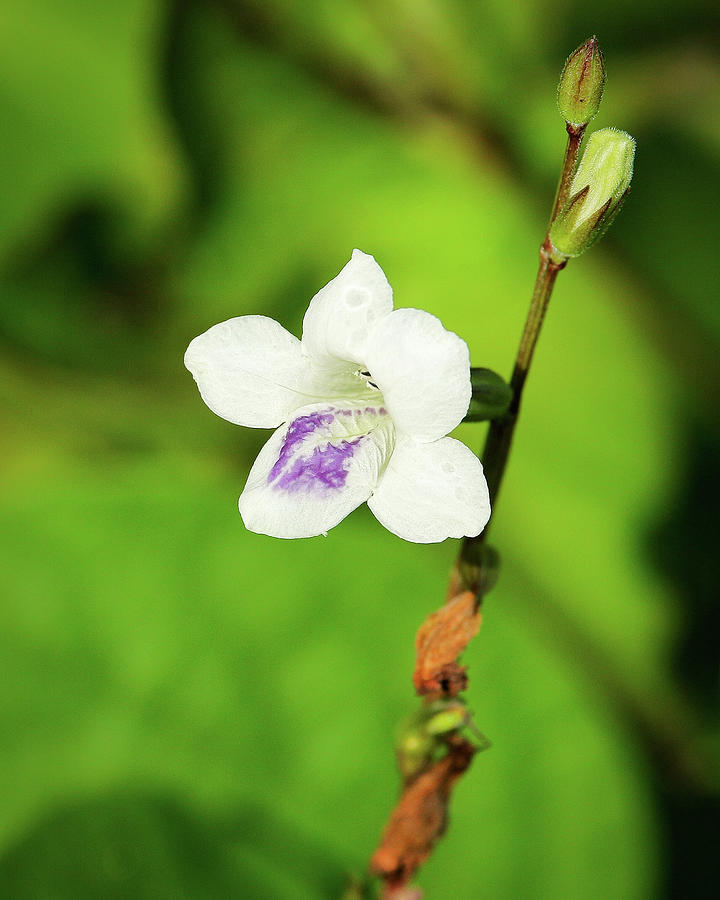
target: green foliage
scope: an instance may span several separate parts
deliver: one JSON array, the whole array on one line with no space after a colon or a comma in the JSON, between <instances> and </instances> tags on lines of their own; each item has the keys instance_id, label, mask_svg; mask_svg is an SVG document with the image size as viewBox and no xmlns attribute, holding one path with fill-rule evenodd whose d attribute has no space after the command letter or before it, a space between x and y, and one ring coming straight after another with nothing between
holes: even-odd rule
<instances>
[{"instance_id":1,"label":"green foliage","mask_svg":"<svg viewBox=\"0 0 720 900\"><path fill-rule=\"evenodd\" d=\"M181 361L188 339L223 318L252 312L272 315L297 333L308 298L359 248L376 255L395 289L397 305L427 308L469 341L473 363L508 374L523 320L564 140L552 96L566 51L600 24L578 20L571 35L546 31L546 7L459 3L145 3L101 4L35 0L13 6L0 37L3 205L0 209L0 395L4 408L0 566L0 688L1 731L0 896L21 898L338 897L346 871L362 872L398 789L391 743L396 723L412 709L413 632L439 603L456 546L420 547L401 543L360 510L322 540L277 542L244 532L235 504L251 461L266 436L219 421L204 407ZM720 146L693 86L718 87L720 72L704 60L701 8L683 14L685 40L698 50L686 64L688 101L668 142L661 77L667 58L684 60L678 43L652 52L628 31L640 10L610 3L602 9L609 114L643 146L633 193L606 242L562 273L536 357L493 534L504 564L479 636L466 653L473 717L494 747L476 759L453 800L451 828L418 880L431 898L647 898L666 874L657 809L658 757L675 759L680 785L694 770L700 726L669 658L683 633L672 571L654 567L647 536L664 526L661 556L694 508L683 502L686 421L699 422L716 450L718 304L711 300L717 205L698 215ZM523 121L507 116L503 99L531 77L538 90ZM484 426L464 425L459 436L479 448ZM645 5L653 22L672 12ZM683 169L667 147L682 148Z\"/></svg>"}]
</instances>

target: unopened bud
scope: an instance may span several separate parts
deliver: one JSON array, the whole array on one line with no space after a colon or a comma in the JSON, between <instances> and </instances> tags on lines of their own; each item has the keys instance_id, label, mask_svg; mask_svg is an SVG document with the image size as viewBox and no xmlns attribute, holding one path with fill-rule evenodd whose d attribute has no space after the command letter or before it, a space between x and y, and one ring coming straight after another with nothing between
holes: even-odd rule
<instances>
[{"instance_id":1,"label":"unopened bud","mask_svg":"<svg viewBox=\"0 0 720 900\"><path fill-rule=\"evenodd\" d=\"M429 767L446 748L443 738L461 729L469 723L469 717L467 709L462 701L441 699L428 704L424 704L400 724L396 736L395 747L400 770L406 780L411 780L421 772Z\"/></svg>"},{"instance_id":2,"label":"unopened bud","mask_svg":"<svg viewBox=\"0 0 720 900\"><path fill-rule=\"evenodd\" d=\"M468 713L462 701L446 701L442 700L430 705L430 715L425 725L428 735L443 735L459 729L468 721Z\"/></svg>"},{"instance_id":3,"label":"unopened bud","mask_svg":"<svg viewBox=\"0 0 720 900\"><path fill-rule=\"evenodd\" d=\"M513 397L513 391L500 375L487 368L471 368L471 377L472 395L468 410L463 421L468 422L476 422L485 421L501 417L507 412Z\"/></svg>"},{"instance_id":4,"label":"unopened bud","mask_svg":"<svg viewBox=\"0 0 720 900\"><path fill-rule=\"evenodd\" d=\"M606 79L603 54L594 35L570 55L562 72L558 88L558 107L566 122L577 127L585 125L597 114L601 101Z\"/></svg>"},{"instance_id":5,"label":"unopened bud","mask_svg":"<svg viewBox=\"0 0 720 900\"><path fill-rule=\"evenodd\" d=\"M582 159L571 184L569 199L553 223L550 234L551 241L561 257L574 257L580 255L605 233L620 208L629 190L633 169L635 149L635 140L628 133L612 128L606 128L595 132L590 136Z\"/></svg>"},{"instance_id":6,"label":"unopened bud","mask_svg":"<svg viewBox=\"0 0 720 900\"><path fill-rule=\"evenodd\" d=\"M466 588L473 591L481 598L491 591L498 579L500 566L500 557L497 550L483 541L479 543L471 541L463 544L459 561L459 571L462 583Z\"/></svg>"}]
</instances>

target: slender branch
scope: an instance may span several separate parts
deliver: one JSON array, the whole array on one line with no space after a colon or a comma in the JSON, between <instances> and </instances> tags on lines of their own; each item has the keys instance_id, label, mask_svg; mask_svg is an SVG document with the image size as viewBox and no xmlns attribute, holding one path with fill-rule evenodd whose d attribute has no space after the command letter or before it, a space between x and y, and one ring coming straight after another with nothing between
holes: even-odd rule
<instances>
[{"instance_id":1,"label":"slender branch","mask_svg":"<svg viewBox=\"0 0 720 900\"><path fill-rule=\"evenodd\" d=\"M548 227L548 235L551 226L558 214L569 198L571 182L576 170L580 147L586 128L586 124L575 126L570 123L565 123L568 137L563 164Z\"/></svg>"},{"instance_id":2,"label":"slender branch","mask_svg":"<svg viewBox=\"0 0 720 900\"><path fill-rule=\"evenodd\" d=\"M494 507L496 506L500 487L508 460L515 428L519 414L522 394L534 352L557 275L565 263L554 263L550 257L551 252L547 239L540 248L540 261L530 307L521 339L510 383L513 393L513 399L506 415L491 422L482 456L491 499ZM486 540L489 525L478 538L466 538L466 543Z\"/></svg>"},{"instance_id":3,"label":"slender branch","mask_svg":"<svg viewBox=\"0 0 720 900\"><path fill-rule=\"evenodd\" d=\"M553 248L550 238L550 229L556 217L567 201L573 176L576 170L580 147L586 126L574 126L568 123L567 128L568 137L561 172L545 237L540 249L540 260L529 311L520 342L510 383L513 393L513 400L506 415L491 422L482 456L492 505L496 508L500 487L508 461L525 383L558 272L565 266L566 260L557 263L553 255ZM460 555L460 560L479 559L476 550L486 543L490 524L476 538L465 538Z\"/></svg>"}]
</instances>

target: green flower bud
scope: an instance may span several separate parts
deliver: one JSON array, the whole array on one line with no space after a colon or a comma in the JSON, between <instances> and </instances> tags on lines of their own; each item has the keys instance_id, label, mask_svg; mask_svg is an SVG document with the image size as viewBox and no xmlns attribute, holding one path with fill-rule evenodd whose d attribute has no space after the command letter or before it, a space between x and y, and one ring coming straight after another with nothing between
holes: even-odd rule
<instances>
[{"instance_id":1,"label":"green flower bud","mask_svg":"<svg viewBox=\"0 0 720 900\"><path fill-rule=\"evenodd\" d=\"M425 733L421 726L411 723L404 726L402 732L398 735L395 745L399 768L404 778L411 779L425 769L431 764L436 745L436 741L432 736Z\"/></svg>"},{"instance_id":2,"label":"green flower bud","mask_svg":"<svg viewBox=\"0 0 720 900\"><path fill-rule=\"evenodd\" d=\"M628 133L612 128L606 128L595 132L590 136L583 156L571 184L569 199L554 221L550 233L551 240L560 257L574 257L580 255L605 233L620 208L629 190L632 175L636 141Z\"/></svg>"},{"instance_id":3,"label":"green flower bud","mask_svg":"<svg viewBox=\"0 0 720 900\"><path fill-rule=\"evenodd\" d=\"M449 703L435 711L432 712L425 726L426 730L429 735L443 735L459 729L466 724L468 717L467 711L461 702L458 701Z\"/></svg>"},{"instance_id":4,"label":"green flower bud","mask_svg":"<svg viewBox=\"0 0 720 900\"><path fill-rule=\"evenodd\" d=\"M500 556L497 550L489 544L472 542L465 542L462 548L459 563L459 569L462 582L465 587L475 591L479 596L483 597L492 590L498 579L500 567Z\"/></svg>"},{"instance_id":5,"label":"green flower bud","mask_svg":"<svg viewBox=\"0 0 720 900\"><path fill-rule=\"evenodd\" d=\"M469 422L479 422L501 417L506 413L512 400L513 393L510 387L500 375L487 368L471 368L471 376L472 394L468 412L462 421Z\"/></svg>"},{"instance_id":6,"label":"green flower bud","mask_svg":"<svg viewBox=\"0 0 720 900\"><path fill-rule=\"evenodd\" d=\"M400 724L396 736L395 746L400 770L406 780L410 780L429 767L446 749L444 737L460 730L470 723L467 709L461 700L445 700L441 699L429 704L424 704Z\"/></svg>"},{"instance_id":7,"label":"green flower bud","mask_svg":"<svg viewBox=\"0 0 720 900\"><path fill-rule=\"evenodd\" d=\"M558 107L566 122L576 127L586 125L598 112L606 80L604 59L594 35L569 56L562 72L558 88Z\"/></svg>"}]
</instances>

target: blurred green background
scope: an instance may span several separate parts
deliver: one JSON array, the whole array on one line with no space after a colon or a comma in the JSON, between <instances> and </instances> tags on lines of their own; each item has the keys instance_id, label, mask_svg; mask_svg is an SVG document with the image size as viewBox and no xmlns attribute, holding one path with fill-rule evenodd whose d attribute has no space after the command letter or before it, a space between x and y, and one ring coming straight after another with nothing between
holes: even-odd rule
<instances>
[{"instance_id":1,"label":"blurred green background","mask_svg":"<svg viewBox=\"0 0 720 900\"><path fill-rule=\"evenodd\" d=\"M348 871L361 874L396 795L392 729L412 707L413 632L441 600L456 545L413 546L390 535L362 508L324 538L286 543L245 532L235 506L247 472L267 433L236 428L207 411L181 361L188 340L220 320L247 313L268 313L297 334L307 301L360 248L375 255L394 286L397 305L428 309L468 340L474 363L510 374L565 140L554 92L565 55L595 32L607 57L608 85L596 127L616 124L639 139L633 193L607 239L561 274L538 353L493 534L505 564L479 636L466 654L472 680L467 700L494 747L477 758L453 800L451 829L418 880L432 900L711 897L717 888L717 747L720 326L720 70L717 3L436 0L208 0L204 2L27 0L6 5L0 19L0 342L2 537L0 544L0 896L4 898L338 898ZM464 425L459 436L479 449L484 427Z\"/></svg>"}]
</instances>

